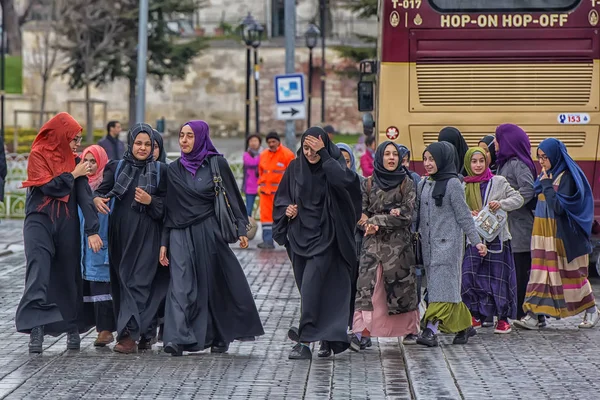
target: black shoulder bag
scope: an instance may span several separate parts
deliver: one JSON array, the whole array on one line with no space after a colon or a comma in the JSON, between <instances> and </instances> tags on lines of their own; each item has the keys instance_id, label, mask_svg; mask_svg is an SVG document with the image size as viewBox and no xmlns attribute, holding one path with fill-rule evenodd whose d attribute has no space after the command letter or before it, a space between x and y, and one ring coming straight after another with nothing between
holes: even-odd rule
<instances>
[{"instance_id":1,"label":"black shoulder bag","mask_svg":"<svg viewBox=\"0 0 600 400\"><path fill-rule=\"evenodd\" d=\"M215 213L220 226L221 235L226 242L231 244L235 243L239 240L239 236L236 218L234 214L226 191L223 185L217 158L217 156L210 157L210 166L214 184L215 196Z\"/></svg>"}]
</instances>

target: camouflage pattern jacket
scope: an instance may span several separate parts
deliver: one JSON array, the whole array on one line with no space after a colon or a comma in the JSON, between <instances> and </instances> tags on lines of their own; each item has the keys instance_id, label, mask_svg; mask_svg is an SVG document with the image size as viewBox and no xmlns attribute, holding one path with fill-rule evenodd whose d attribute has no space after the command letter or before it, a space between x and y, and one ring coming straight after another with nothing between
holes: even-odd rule
<instances>
[{"instance_id":1,"label":"camouflage pattern jacket","mask_svg":"<svg viewBox=\"0 0 600 400\"><path fill-rule=\"evenodd\" d=\"M388 310L389 314L399 314L415 310L418 306L416 280L414 270L414 253L412 242L411 225L415 206L416 190L413 180L408 177L398 188L386 192L380 189L374 180L368 179L362 183L362 203L363 213L369 218L367 223L380 227L376 233L363 238L362 249L360 259L359 276L357 284L356 309L362 311L372 311L373 307L371 298L373 293L376 280L377 267L381 264L383 269L384 286L387 294ZM391 210L399 210L399 216L390 215Z\"/></svg>"}]
</instances>

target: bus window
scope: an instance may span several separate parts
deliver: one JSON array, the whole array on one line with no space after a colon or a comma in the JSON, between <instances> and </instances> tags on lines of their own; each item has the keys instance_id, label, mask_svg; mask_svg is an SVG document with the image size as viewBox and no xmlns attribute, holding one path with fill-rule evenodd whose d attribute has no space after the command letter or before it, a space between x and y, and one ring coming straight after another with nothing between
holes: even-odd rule
<instances>
[{"instance_id":1,"label":"bus window","mask_svg":"<svg viewBox=\"0 0 600 400\"><path fill-rule=\"evenodd\" d=\"M453 12L533 12L566 12L575 9L582 0L429 0L430 5L437 11L446 13Z\"/></svg>"}]
</instances>

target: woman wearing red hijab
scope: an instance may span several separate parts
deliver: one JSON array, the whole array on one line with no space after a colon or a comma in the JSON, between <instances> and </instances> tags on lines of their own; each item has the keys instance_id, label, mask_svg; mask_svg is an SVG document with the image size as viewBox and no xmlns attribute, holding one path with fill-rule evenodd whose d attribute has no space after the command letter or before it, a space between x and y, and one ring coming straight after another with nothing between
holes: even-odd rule
<instances>
[{"instance_id":1,"label":"woman wearing red hijab","mask_svg":"<svg viewBox=\"0 0 600 400\"><path fill-rule=\"evenodd\" d=\"M25 291L18 307L15 320L17 331L30 334L29 353L41 353L44 333L54 336L67 332L67 349L79 350L80 346L79 333L88 330L78 324L78 314L83 307L82 284L80 265L80 231L77 205L81 208L86 220L85 232L88 236L88 246L96 253L102 246L102 241L98 235L98 217L92 202L91 190L88 184L87 176L90 172L89 164L78 160L74 152L81 141L81 126L68 114L63 112L55 116L42 127L32 146L28 162L28 178L22 185L28 189L23 236L27 261Z\"/></svg>"}]
</instances>

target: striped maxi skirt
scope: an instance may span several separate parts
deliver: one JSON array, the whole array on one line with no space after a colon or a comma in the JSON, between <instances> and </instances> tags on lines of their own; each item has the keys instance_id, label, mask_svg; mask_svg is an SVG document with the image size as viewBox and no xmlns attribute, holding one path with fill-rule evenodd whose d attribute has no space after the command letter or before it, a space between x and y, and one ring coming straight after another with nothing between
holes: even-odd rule
<instances>
[{"instance_id":1,"label":"striped maxi skirt","mask_svg":"<svg viewBox=\"0 0 600 400\"><path fill-rule=\"evenodd\" d=\"M579 314L595 305L595 299L588 278L588 271L589 255L584 255L574 259L569 263L566 256L566 251L562 240L557 237L557 225L552 211L547 205L543 192L538 197L532 235L532 266L523 309L526 312L558 318L563 318Z\"/></svg>"}]
</instances>

